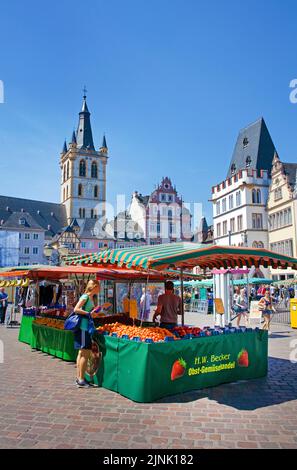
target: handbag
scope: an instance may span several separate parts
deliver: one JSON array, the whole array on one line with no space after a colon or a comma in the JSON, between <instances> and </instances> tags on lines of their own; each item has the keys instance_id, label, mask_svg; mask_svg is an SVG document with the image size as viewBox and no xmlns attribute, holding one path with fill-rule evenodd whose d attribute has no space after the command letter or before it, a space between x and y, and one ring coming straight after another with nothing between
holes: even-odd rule
<instances>
[{"instance_id":1,"label":"handbag","mask_svg":"<svg viewBox=\"0 0 297 470\"><path fill-rule=\"evenodd\" d=\"M64 330L69 330L74 332L78 330L80 327L81 320L81 316L77 314L74 312L72 312L67 318L65 321L64 326Z\"/></svg>"},{"instance_id":2,"label":"handbag","mask_svg":"<svg viewBox=\"0 0 297 470\"><path fill-rule=\"evenodd\" d=\"M88 322L88 330L87 330L90 335L92 335L96 332L96 328L93 320L90 314L89 313Z\"/></svg>"}]
</instances>

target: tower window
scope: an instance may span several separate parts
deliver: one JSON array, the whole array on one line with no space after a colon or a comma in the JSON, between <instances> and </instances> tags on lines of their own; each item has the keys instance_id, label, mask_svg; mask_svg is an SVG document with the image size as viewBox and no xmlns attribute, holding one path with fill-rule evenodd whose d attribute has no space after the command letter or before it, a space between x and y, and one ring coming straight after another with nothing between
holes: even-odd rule
<instances>
[{"instance_id":1,"label":"tower window","mask_svg":"<svg viewBox=\"0 0 297 470\"><path fill-rule=\"evenodd\" d=\"M79 218L85 218L85 209L83 208L79 208Z\"/></svg>"},{"instance_id":2,"label":"tower window","mask_svg":"<svg viewBox=\"0 0 297 470\"><path fill-rule=\"evenodd\" d=\"M231 173L232 175L235 174L236 170L236 165L233 163L231 166Z\"/></svg>"},{"instance_id":3,"label":"tower window","mask_svg":"<svg viewBox=\"0 0 297 470\"><path fill-rule=\"evenodd\" d=\"M97 198L98 196L98 188L97 184L94 188L94 198Z\"/></svg>"},{"instance_id":4,"label":"tower window","mask_svg":"<svg viewBox=\"0 0 297 470\"><path fill-rule=\"evenodd\" d=\"M85 160L81 160L79 166L79 176L85 177L86 175L86 164Z\"/></svg>"},{"instance_id":5,"label":"tower window","mask_svg":"<svg viewBox=\"0 0 297 470\"><path fill-rule=\"evenodd\" d=\"M68 199L68 185L66 188L66 199Z\"/></svg>"},{"instance_id":6,"label":"tower window","mask_svg":"<svg viewBox=\"0 0 297 470\"><path fill-rule=\"evenodd\" d=\"M98 176L97 164L96 162L92 162L91 171L91 177L93 178L97 178Z\"/></svg>"},{"instance_id":7,"label":"tower window","mask_svg":"<svg viewBox=\"0 0 297 470\"><path fill-rule=\"evenodd\" d=\"M64 165L63 170L63 182L67 181L66 180L66 165Z\"/></svg>"},{"instance_id":8,"label":"tower window","mask_svg":"<svg viewBox=\"0 0 297 470\"><path fill-rule=\"evenodd\" d=\"M78 187L78 196L82 196L83 194L83 189L82 184L79 184Z\"/></svg>"},{"instance_id":9,"label":"tower window","mask_svg":"<svg viewBox=\"0 0 297 470\"><path fill-rule=\"evenodd\" d=\"M69 179L69 160L67 163L67 179Z\"/></svg>"}]
</instances>

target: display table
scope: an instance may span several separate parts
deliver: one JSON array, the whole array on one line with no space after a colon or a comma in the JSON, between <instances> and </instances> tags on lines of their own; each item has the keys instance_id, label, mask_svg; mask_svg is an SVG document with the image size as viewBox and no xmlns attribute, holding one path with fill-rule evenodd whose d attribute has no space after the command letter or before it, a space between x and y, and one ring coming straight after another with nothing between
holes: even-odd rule
<instances>
[{"instance_id":1,"label":"display table","mask_svg":"<svg viewBox=\"0 0 297 470\"><path fill-rule=\"evenodd\" d=\"M102 362L94 377L94 382L103 387L117 392L126 397L138 402L151 402L166 396L177 394L195 389L200 389L234 381L259 378L267 375L268 353L268 338L267 331L259 330L249 332L192 339L161 343L141 343L97 334L95 338L102 353ZM183 375L172 380L172 374L176 377L176 362L182 358L186 364Z\"/></svg>"},{"instance_id":2,"label":"display table","mask_svg":"<svg viewBox=\"0 0 297 470\"><path fill-rule=\"evenodd\" d=\"M32 329L31 346L33 349L37 349L49 354L57 357L66 361L76 361L77 352L74 348L74 337L72 332L49 327L32 323Z\"/></svg>"},{"instance_id":3,"label":"display table","mask_svg":"<svg viewBox=\"0 0 297 470\"><path fill-rule=\"evenodd\" d=\"M32 324L35 319L35 317L26 315L23 314L22 316L19 334L18 340L21 342L28 343L26 344L31 344L32 334Z\"/></svg>"}]
</instances>

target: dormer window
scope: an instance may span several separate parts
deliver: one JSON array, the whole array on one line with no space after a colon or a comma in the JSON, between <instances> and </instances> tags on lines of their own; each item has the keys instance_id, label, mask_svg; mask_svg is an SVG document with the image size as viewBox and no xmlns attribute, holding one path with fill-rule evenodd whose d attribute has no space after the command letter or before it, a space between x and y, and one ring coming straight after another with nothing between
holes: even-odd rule
<instances>
[{"instance_id":1,"label":"dormer window","mask_svg":"<svg viewBox=\"0 0 297 470\"><path fill-rule=\"evenodd\" d=\"M246 168L249 168L251 165L251 158L249 155L246 159Z\"/></svg>"},{"instance_id":2,"label":"dormer window","mask_svg":"<svg viewBox=\"0 0 297 470\"><path fill-rule=\"evenodd\" d=\"M233 163L231 166L231 174L234 175L236 171L236 165Z\"/></svg>"},{"instance_id":3,"label":"dormer window","mask_svg":"<svg viewBox=\"0 0 297 470\"><path fill-rule=\"evenodd\" d=\"M243 148L247 147L249 143L248 139L246 136L243 140Z\"/></svg>"},{"instance_id":4,"label":"dormer window","mask_svg":"<svg viewBox=\"0 0 297 470\"><path fill-rule=\"evenodd\" d=\"M26 224L26 220L24 218L20 218L19 221L19 225L25 225Z\"/></svg>"},{"instance_id":5,"label":"dormer window","mask_svg":"<svg viewBox=\"0 0 297 470\"><path fill-rule=\"evenodd\" d=\"M165 189L169 189L169 184L165 183L167 184L164 185Z\"/></svg>"}]
</instances>

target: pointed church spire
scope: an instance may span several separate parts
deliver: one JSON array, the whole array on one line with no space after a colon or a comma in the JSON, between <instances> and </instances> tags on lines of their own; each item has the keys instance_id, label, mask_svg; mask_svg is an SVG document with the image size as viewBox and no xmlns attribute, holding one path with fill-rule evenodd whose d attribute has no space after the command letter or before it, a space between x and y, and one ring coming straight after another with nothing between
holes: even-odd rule
<instances>
[{"instance_id":1,"label":"pointed church spire","mask_svg":"<svg viewBox=\"0 0 297 470\"><path fill-rule=\"evenodd\" d=\"M108 151L108 147L107 146L105 134L103 136L102 145L99 150L102 153L106 153L107 155Z\"/></svg>"},{"instance_id":2,"label":"pointed church spire","mask_svg":"<svg viewBox=\"0 0 297 470\"><path fill-rule=\"evenodd\" d=\"M71 143L76 144L77 143L76 139L76 135L74 129L72 135Z\"/></svg>"},{"instance_id":3,"label":"pointed church spire","mask_svg":"<svg viewBox=\"0 0 297 470\"><path fill-rule=\"evenodd\" d=\"M66 139L65 139L62 151L63 154L67 153L68 149L67 148Z\"/></svg>"},{"instance_id":4,"label":"pointed church spire","mask_svg":"<svg viewBox=\"0 0 297 470\"><path fill-rule=\"evenodd\" d=\"M87 106L86 99L86 88L84 88L84 92L82 108L81 112L79 114L79 121L76 135L77 147L91 150L95 150L94 146L91 126L90 119L90 113Z\"/></svg>"}]
</instances>

